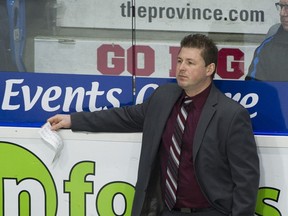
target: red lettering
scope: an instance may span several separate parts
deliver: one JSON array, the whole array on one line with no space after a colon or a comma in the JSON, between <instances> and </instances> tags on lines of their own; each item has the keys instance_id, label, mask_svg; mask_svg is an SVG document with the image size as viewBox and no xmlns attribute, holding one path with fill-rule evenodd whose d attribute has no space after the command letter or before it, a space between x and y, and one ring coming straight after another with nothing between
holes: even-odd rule
<instances>
[{"instance_id":1,"label":"red lettering","mask_svg":"<svg viewBox=\"0 0 288 216\"><path fill-rule=\"evenodd\" d=\"M133 46L127 50L127 69L130 74L140 76L150 76L155 70L155 55L154 51L151 47L147 46L134 46L134 50L133 51ZM141 59L143 64L142 69L139 65ZM134 54L134 60L133 57L133 52Z\"/></svg>"},{"instance_id":2,"label":"red lettering","mask_svg":"<svg viewBox=\"0 0 288 216\"><path fill-rule=\"evenodd\" d=\"M117 45L110 45L104 44L99 47L97 51L97 68L99 72L105 75L118 75L122 73L124 71L125 67L125 59L124 54L125 56L125 51L121 46ZM112 53L114 57L113 56L110 60L108 53ZM110 62L112 66L109 66L109 62Z\"/></svg>"},{"instance_id":3,"label":"red lettering","mask_svg":"<svg viewBox=\"0 0 288 216\"><path fill-rule=\"evenodd\" d=\"M171 56L171 68L169 72L169 76L172 77L176 77L176 72L177 60L177 56L179 52L180 47L169 47L169 52Z\"/></svg>"},{"instance_id":4,"label":"red lettering","mask_svg":"<svg viewBox=\"0 0 288 216\"><path fill-rule=\"evenodd\" d=\"M99 72L105 75L119 75L125 71L125 49L118 45L112 45L104 44L99 47L97 51L97 68ZM155 70L155 51L151 47L147 46L131 46L127 51L127 70L130 74L140 76L150 76Z\"/></svg>"},{"instance_id":5,"label":"red lettering","mask_svg":"<svg viewBox=\"0 0 288 216\"><path fill-rule=\"evenodd\" d=\"M220 77L224 79L238 79L244 75L244 53L240 50L238 49L224 48L218 52L218 63L217 72ZM228 57L232 57L234 59L230 61L228 61Z\"/></svg>"}]
</instances>

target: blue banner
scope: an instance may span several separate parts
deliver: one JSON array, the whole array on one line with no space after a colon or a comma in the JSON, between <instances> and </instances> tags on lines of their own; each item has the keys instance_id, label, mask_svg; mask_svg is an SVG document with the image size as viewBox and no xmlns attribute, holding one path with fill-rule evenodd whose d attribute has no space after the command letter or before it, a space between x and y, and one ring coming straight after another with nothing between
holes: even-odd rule
<instances>
[{"instance_id":1,"label":"blue banner","mask_svg":"<svg viewBox=\"0 0 288 216\"><path fill-rule=\"evenodd\" d=\"M252 122L255 135L256 134L267 134L288 135L288 130L286 125L288 122L288 103L287 96L288 82L276 82L242 81L215 81L216 84L222 92L223 92L229 97L231 97L238 102L248 109Z\"/></svg>"},{"instance_id":2,"label":"blue banner","mask_svg":"<svg viewBox=\"0 0 288 216\"><path fill-rule=\"evenodd\" d=\"M127 76L110 76L88 75L32 73L23 73L1 72L0 85L1 91L0 100L1 104L0 117L0 124L3 126L40 126L51 116L57 113L68 113L82 111L93 111L141 103L150 96L153 91L160 85L170 82L175 82L175 79L138 77L135 78ZM255 134L284 135L288 135L288 130L286 125L288 121L288 100L287 95L288 83L284 82L233 81L216 80L215 83L218 88L229 97L243 105L249 111Z\"/></svg>"},{"instance_id":3,"label":"blue banner","mask_svg":"<svg viewBox=\"0 0 288 216\"><path fill-rule=\"evenodd\" d=\"M0 85L0 100L1 104L0 117L0 125L13 126L39 126L43 124L49 116L59 113L67 113L79 111L93 111L126 105L131 105L133 101L132 86L133 82L132 77L116 77L104 76L82 75L51 74L37 73L23 73L1 72Z\"/></svg>"}]
</instances>

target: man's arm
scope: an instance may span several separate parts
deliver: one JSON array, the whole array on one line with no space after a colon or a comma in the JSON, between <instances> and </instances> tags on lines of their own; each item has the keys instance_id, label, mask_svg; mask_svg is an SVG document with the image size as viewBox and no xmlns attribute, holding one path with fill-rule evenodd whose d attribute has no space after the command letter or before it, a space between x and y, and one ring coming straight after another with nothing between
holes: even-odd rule
<instances>
[{"instance_id":1,"label":"man's arm","mask_svg":"<svg viewBox=\"0 0 288 216\"><path fill-rule=\"evenodd\" d=\"M246 109L242 109L237 113L232 121L229 133L227 149L227 153L229 162L231 169L232 179L235 185L233 193L233 197L232 216L253 216L255 211L255 207L257 199L259 184L260 173L259 168L259 160L257 151L257 147L255 141L251 124L251 121L248 113Z\"/></svg>"}]
</instances>

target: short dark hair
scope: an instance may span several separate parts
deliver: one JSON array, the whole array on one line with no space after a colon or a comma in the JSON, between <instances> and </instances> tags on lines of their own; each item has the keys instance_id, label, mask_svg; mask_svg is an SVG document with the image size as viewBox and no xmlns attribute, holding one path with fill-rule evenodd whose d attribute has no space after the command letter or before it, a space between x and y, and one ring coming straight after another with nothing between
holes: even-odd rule
<instances>
[{"instance_id":1,"label":"short dark hair","mask_svg":"<svg viewBox=\"0 0 288 216\"><path fill-rule=\"evenodd\" d=\"M210 65L208 64L214 63L215 65L215 71L217 67L218 57L218 49L216 45L213 40L206 36L202 34L192 34L185 36L181 41L180 46L181 44L181 48L185 47L186 48L197 48L202 50L201 54L205 62L205 66Z\"/></svg>"}]
</instances>

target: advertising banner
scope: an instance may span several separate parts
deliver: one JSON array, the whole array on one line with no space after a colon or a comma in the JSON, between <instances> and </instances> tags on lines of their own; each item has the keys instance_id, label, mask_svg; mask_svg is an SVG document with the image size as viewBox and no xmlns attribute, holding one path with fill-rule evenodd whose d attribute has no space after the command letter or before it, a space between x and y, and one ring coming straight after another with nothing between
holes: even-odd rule
<instances>
[{"instance_id":1,"label":"advertising banner","mask_svg":"<svg viewBox=\"0 0 288 216\"><path fill-rule=\"evenodd\" d=\"M94 111L116 107L141 103L160 85L170 82L175 82L174 78L153 78L125 76L109 76L61 74L31 73L16 73L2 72L0 79L0 102L1 106L0 115L0 124L14 126L25 125L38 126L44 123L49 117L58 113L68 113L82 111ZM286 111L288 106L287 94L288 82L267 82L249 81L215 80L215 83L223 93L243 105L249 111L255 134L287 134L288 114Z\"/></svg>"},{"instance_id":2,"label":"advertising banner","mask_svg":"<svg viewBox=\"0 0 288 216\"><path fill-rule=\"evenodd\" d=\"M134 186L136 181L141 143L141 134L131 134L127 135L119 134L99 134L95 135L82 133L73 133L64 131L59 134L63 137L64 147L60 156L56 161L52 163L55 152L45 143L41 139L39 135L39 128L1 128L0 133L0 150L1 154L0 163L0 195L0 216L17 216L21 215L32 216L71 216L104 215L108 216L119 215L130 215L134 196Z\"/></svg>"},{"instance_id":3,"label":"advertising banner","mask_svg":"<svg viewBox=\"0 0 288 216\"><path fill-rule=\"evenodd\" d=\"M215 32L265 34L271 25L279 22L279 16L274 4L269 0L263 0L260 4L258 0L242 1L234 1L232 5L230 0L214 0L212 4L211 1L193 0L185 1L161 0L155 1L151 0L119 1L104 1L99 4L99 2L92 0L79 1L63 0L57 0L58 26L63 27L95 28L122 29L131 29L132 18L134 19L138 30L192 31L201 32ZM134 1L135 5L132 4Z\"/></svg>"},{"instance_id":4,"label":"advertising banner","mask_svg":"<svg viewBox=\"0 0 288 216\"><path fill-rule=\"evenodd\" d=\"M20 73L1 72L0 81L0 99L1 103L0 118L0 124L11 125L23 124L28 125L35 125L43 124L47 118L57 113L68 113L78 111L93 111L105 109L112 107L118 107L121 105L128 105L133 103L133 82L132 77L123 76L118 78L106 76L77 75L55 74Z\"/></svg>"},{"instance_id":5,"label":"advertising banner","mask_svg":"<svg viewBox=\"0 0 288 216\"><path fill-rule=\"evenodd\" d=\"M249 111L252 122L254 133L259 134L278 134L287 135L288 130L287 128L288 122L287 109L288 105L287 94L288 82L276 82L242 81L219 81L215 81L220 90L226 94L226 96L230 97L244 106Z\"/></svg>"},{"instance_id":6,"label":"advertising banner","mask_svg":"<svg viewBox=\"0 0 288 216\"><path fill-rule=\"evenodd\" d=\"M175 77L177 59L177 55L179 50L179 41L175 42L174 41L166 42L137 41L136 45L134 50L130 41L120 41L77 39L35 38L35 72L74 74L81 74L125 76L134 75L143 77L152 77L171 78ZM215 79L242 80L244 79L252 60L253 55L256 45L230 45L218 43L219 52L218 56L219 60L217 73Z\"/></svg>"},{"instance_id":7,"label":"advertising banner","mask_svg":"<svg viewBox=\"0 0 288 216\"><path fill-rule=\"evenodd\" d=\"M52 162L55 153L39 136L39 128L17 128L1 127L0 134L0 149L1 153L0 162L0 195L0 216L9 216L27 215L32 216L76 216L99 215L112 216L117 215L130 216L134 194L134 187L136 182L141 144L141 133L119 134L72 132L68 130L61 130L59 134L63 140L64 147L57 161ZM287 136L255 136L259 152L261 176L255 215L268 216L279 216L288 214L287 204L288 198L287 184L288 174L287 169L288 159Z\"/></svg>"}]
</instances>

